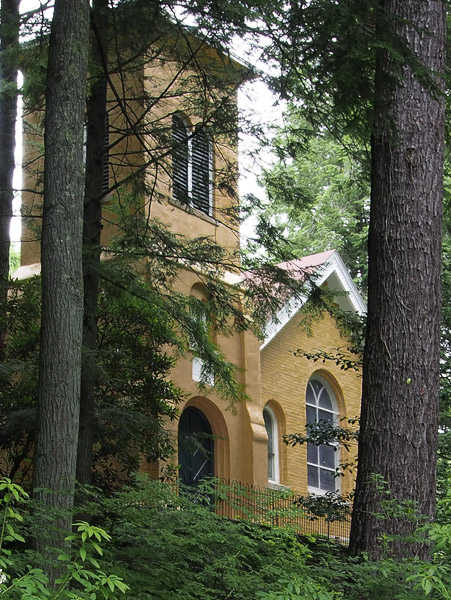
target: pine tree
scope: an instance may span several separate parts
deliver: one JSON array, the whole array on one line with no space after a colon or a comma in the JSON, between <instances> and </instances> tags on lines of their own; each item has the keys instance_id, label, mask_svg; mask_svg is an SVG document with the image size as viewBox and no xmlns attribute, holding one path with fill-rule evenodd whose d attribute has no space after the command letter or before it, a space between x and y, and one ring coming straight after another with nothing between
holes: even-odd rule
<instances>
[{"instance_id":1,"label":"pine tree","mask_svg":"<svg viewBox=\"0 0 451 600\"><path fill-rule=\"evenodd\" d=\"M37 441L34 460L33 483L37 498L46 506L67 510L57 521L63 532L59 536L57 545L63 545L65 532L70 531L75 478L79 409L83 301L82 290L82 268L81 254L83 199L83 126L86 98L86 82L88 63L89 0L75 0L69 3L62 0L57 0L55 4L49 48L47 80L45 132L44 200L42 242L42 320L40 354L39 399L37 421ZM43 550L49 541L39 535L36 540L37 549ZM49 566L49 577L53 580L57 573Z\"/></svg>"},{"instance_id":2,"label":"pine tree","mask_svg":"<svg viewBox=\"0 0 451 600\"><path fill-rule=\"evenodd\" d=\"M412 501L421 515L433 518L435 505L435 476L438 422L439 380L441 210L443 189L444 102L442 77L445 67L445 4L440 0L381 0L378 33L396 39L411 55L411 64L401 61L392 47L378 51L375 78L374 123L372 141L371 207L369 241L368 321L364 360L359 462L350 544L351 554L367 551L376 559L383 551L380 539L383 534L394 535L393 552L396 557L414 551L423 555L428 549L401 539L412 532L416 524L407 518L389 516L384 520L377 519L382 493L371 477L376 474L382 477L392 497L399 502Z\"/></svg>"},{"instance_id":3,"label":"pine tree","mask_svg":"<svg viewBox=\"0 0 451 600\"><path fill-rule=\"evenodd\" d=\"M384 533L403 536L411 533L414 523L402 518L378 520L375 515L380 497L375 491L371 476L383 478L395 502L412 501L421 514L431 517L434 511L437 422L439 388L440 252L444 117L443 105L445 3L441 1L395 0L334 2L326 0L313 3L292 3L288 12L287 38L272 37L274 51L282 66L281 92L292 101L300 100L299 109L309 126L316 132L327 131L342 144L349 135L356 149L371 141L371 195L369 248L368 327L365 353L359 467L351 541L351 553L366 551L377 559L381 551L380 539ZM394 541L394 554L400 556L407 552L424 552L424 548Z\"/></svg>"}]
</instances>

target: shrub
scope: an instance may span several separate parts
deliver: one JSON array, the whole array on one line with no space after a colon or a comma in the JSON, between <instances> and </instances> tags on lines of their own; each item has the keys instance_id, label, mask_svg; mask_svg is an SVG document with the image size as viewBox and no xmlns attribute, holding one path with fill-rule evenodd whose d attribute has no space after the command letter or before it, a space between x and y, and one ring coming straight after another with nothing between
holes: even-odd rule
<instances>
[{"instance_id":1,"label":"shrub","mask_svg":"<svg viewBox=\"0 0 451 600\"><path fill-rule=\"evenodd\" d=\"M55 587L50 587L47 577L42 569L34 567L27 563L26 557L31 557L31 553L17 553L16 545L26 543L25 539L17 530L16 523L21 523L23 519L21 508L26 510L29 503L28 494L19 486L7 479L1 479L0 487L0 593L5 600L57 600L95 600L99 598L117 598L117 592L125 593L129 587L116 575L108 575L102 570L96 557L103 554L101 543L110 539L108 534L102 529L83 522L74 523L75 532L67 536L68 551L57 557L62 566L63 576L56 581ZM77 590L71 589L72 583L76 583Z\"/></svg>"}]
</instances>

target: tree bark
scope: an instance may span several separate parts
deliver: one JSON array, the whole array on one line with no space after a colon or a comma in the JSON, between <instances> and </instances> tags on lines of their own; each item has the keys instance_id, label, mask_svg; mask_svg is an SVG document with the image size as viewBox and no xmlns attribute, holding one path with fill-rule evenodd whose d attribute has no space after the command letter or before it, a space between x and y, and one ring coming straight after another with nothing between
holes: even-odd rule
<instances>
[{"instance_id":1,"label":"tree bark","mask_svg":"<svg viewBox=\"0 0 451 600\"><path fill-rule=\"evenodd\" d=\"M88 62L89 0L56 0L50 38L46 95L44 189L42 244L42 315L37 438L34 462L33 483L37 498L49 509L54 508L65 511L57 521L62 530L70 530L75 476L79 412L83 302L82 259L83 192L84 188L83 133ZM39 537L36 546L42 552L48 540ZM65 538L62 534L52 545L62 545ZM49 566L49 575L52 580L57 573Z\"/></svg>"},{"instance_id":2,"label":"tree bark","mask_svg":"<svg viewBox=\"0 0 451 600\"><path fill-rule=\"evenodd\" d=\"M87 109L87 142L83 237L83 270L84 292L83 351L81 378L80 415L76 476L78 483L90 485L93 455L95 416L95 390L98 376L96 359L97 341L97 319L100 267L101 245L102 213L104 162L108 157L105 153L105 147L107 104L107 79L104 70L104 59L108 53L108 0L94 0L91 15L92 22L91 59L91 68L94 74Z\"/></svg>"},{"instance_id":3,"label":"tree bark","mask_svg":"<svg viewBox=\"0 0 451 600\"><path fill-rule=\"evenodd\" d=\"M0 307L4 307L6 303L8 288L10 237L10 227L13 210L13 201L14 195L13 184L15 141L15 131L17 108L17 67L16 52L19 39L19 25L20 21L19 6L19 0L1 0L0 15ZM0 361L4 358L5 349L6 325L2 308L0 319Z\"/></svg>"},{"instance_id":4,"label":"tree bark","mask_svg":"<svg viewBox=\"0 0 451 600\"><path fill-rule=\"evenodd\" d=\"M380 0L381 22L385 39L401 39L419 63L416 67L398 64L390 50L380 51L376 63L375 116L372 143L372 180L369 246L368 321L363 370L363 387L358 472L349 550L353 555L366 551L375 559L383 555L384 549L381 539L384 534L406 537L415 529L416 521L390 515L381 520L373 514L382 511L381 501L388 497L372 479L374 474L382 477L393 499L399 502L410 500L415 502L419 513L432 519L435 508L435 478L439 390L440 276L444 122L443 74L445 67L445 6L441 0ZM427 546L396 539L392 545L392 556L427 555ZM430 82L435 79L436 90Z\"/></svg>"}]
</instances>

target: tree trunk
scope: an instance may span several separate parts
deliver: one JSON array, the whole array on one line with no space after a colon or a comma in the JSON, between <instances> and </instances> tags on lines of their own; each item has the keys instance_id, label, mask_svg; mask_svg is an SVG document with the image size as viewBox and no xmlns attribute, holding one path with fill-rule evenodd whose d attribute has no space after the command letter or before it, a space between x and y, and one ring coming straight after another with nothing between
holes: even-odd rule
<instances>
[{"instance_id":1,"label":"tree trunk","mask_svg":"<svg viewBox=\"0 0 451 600\"><path fill-rule=\"evenodd\" d=\"M372 181L369 245L368 323L363 372L363 388L358 472L349 550L354 555L366 550L375 559L383 554L382 535L407 536L415 529L416 521L390 515L382 520L373 515L383 510L380 501L388 497L372 479L375 474L383 478L392 498L399 502L410 500L415 502L419 513L432 519L435 508L435 479L439 389L440 273L444 119L444 98L441 92L442 80L437 78L435 91L431 83L433 72L443 75L445 56L445 5L439 0L380 0L384 39L401 39L419 62L415 68L397 64L390 50L380 51L376 63L375 116L372 144ZM393 542L392 556L427 554L427 546L399 540ZM420 76L420 65L425 68Z\"/></svg>"},{"instance_id":2,"label":"tree trunk","mask_svg":"<svg viewBox=\"0 0 451 600\"><path fill-rule=\"evenodd\" d=\"M105 163L108 159L105 146L107 120L107 81L103 64L108 52L108 0L94 0L91 15L92 21L91 66L94 76L87 108L87 142L83 240L84 317L83 322L83 354L81 378L80 413L76 477L80 484L90 484L92 467L95 418L95 389L97 382L96 352L97 348L97 318L101 245L102 211L102 203L104 192L104 183Z\"/></svg>"},{"instance_id":3,"label":"tree trunk","mask_svg":"<svg viewBox=\"0 0 451 600\"><path fill-rule=\"evenodd\" d=\"M84 187L83 136L88 60L89 0L56 0L50 38L46 96L44 190L42 242L42 316L37 437L33 476L33 483L37 498L49 509L55 508L66 511L57 523L64 531L70 530L76 462L79 410L83 305L82 260L83 191ZM37 548L42 551L49 540L37 538ZM52 539L52 545L63 545L64 538L62 533L56 543ZM56 572L49 566L48 571L52 580Z\"/></svg>"},{"instance_id":4,"label":"tree trunk","mask_svg":"<svg viewBox=\"0 0 451 600\"><path fill-rule=\"evenodd\" d=\"M17 110L17 65L16 54L19 37L19 0L1 0L0 15L0 305L1 309L0 318L0 362L4 357L5 349L6 323L3 317L3 312L7 297L8 287L10 239L10 227L13 210L13 184L16 116Z\"/></svg>"}]
</instances>

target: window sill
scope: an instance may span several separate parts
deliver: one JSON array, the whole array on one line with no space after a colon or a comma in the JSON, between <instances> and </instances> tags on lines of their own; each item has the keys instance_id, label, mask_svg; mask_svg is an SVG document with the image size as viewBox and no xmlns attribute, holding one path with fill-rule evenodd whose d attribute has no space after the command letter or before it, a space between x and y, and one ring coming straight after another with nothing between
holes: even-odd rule
<instances>
[{"instance_id":1,"label":"window sill","mask_svg":"<svg viewBox=\"0 0 451 600\"><path fill-rule=\"evenodd\" d=\"M213 225L218 226L217 220L198 209L192 206L183 204L172 198L167 199L171 205L175 206L188 213L198 217Z\"/></svg>"},{"instance_id":2,"label":"window sill","mask_svg":"<svg viewBox=\"0 0 451 600\"><path fill-rule=\"evenodd\" d=\"M291 489L289 487L282 484L271 481L268 481L268 488L277 491L287 491Z\"/></svg>"},{"instance_id":3,"label":"window sill","mask_svg":"<svg viewBox=\"0 0 451 600\"><path fill-rule=\"evenodd\" d=\"M340 493L340 489L332 490L321 490L323 489L309 487L308 490L308 495L311 496L324 496L329 493Z\"/></svg>"}]
</instances>

